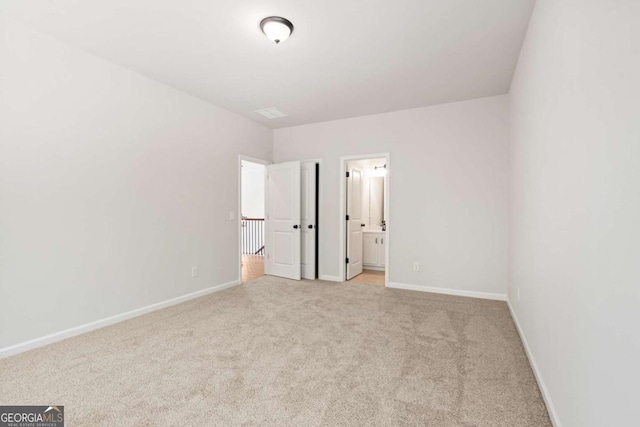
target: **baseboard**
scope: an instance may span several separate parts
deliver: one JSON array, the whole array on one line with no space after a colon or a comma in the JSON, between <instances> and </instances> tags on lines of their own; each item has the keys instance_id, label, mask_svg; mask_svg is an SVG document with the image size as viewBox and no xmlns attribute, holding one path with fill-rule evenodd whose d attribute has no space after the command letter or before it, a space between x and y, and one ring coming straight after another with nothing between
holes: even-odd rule
<instances>
[{"instance_id":1,"label":"baseboard","mask_svg":"<svg viewBox=\"0 0 640 427\"><path fill-rule=\"evenodd\" d=\"M319 278L321 280L327 281L342 282L343 280L338 276L320 275Z\"/></svg>"},{"instance_id":2,"label":"baseboard","mask_svg":"<svg viewBox=\"0 0 640 427\"><path fill-rule=\"evenodd\" d=\"M373 266L367 265L363 265L363 272L364 270L381 271L385 271L385 267Z\"/></svg>"},{"instance_id":3,"label":"baseboard","mask_svg":"<svg viewBox=\"0 0 640 427\"><path fill-rule=\"evenodd\" d=\"M548 411L550 419L554 427L561 427L560 421L548 391L534 358L514 311L508 298L507 303L512 318L525 349L526 354L532 369Z\"/></svg>"},{"instance_id":4,"label":"baseboard","mask_svg":"<svg viewBox=\"0 0 640 427\"><path fill-rule=\"evenodd\" d=\"M88 332L117 323L193 299L225 289L239 284L239 280L235 280L226 283L188 294L144 307L96 321L51 334L14 345L0 349L0 359L14 355L59 341Z\"/></svg>"},{"instance_id":5,"label":"baseboard","mask_svg":"<svg viewBox=\"0 0 640 427\"><path fill-rule=\"evenodd\" d=\"M459 296L476 298L493 300L506 301L508 296L505 294L490 293L473 291L468 291L444 288L440 288L410 284L406 284L394 282L391 282L386 285L389 288L418 291L425 292L442 294Z\"/></svg>"}]
</instances>

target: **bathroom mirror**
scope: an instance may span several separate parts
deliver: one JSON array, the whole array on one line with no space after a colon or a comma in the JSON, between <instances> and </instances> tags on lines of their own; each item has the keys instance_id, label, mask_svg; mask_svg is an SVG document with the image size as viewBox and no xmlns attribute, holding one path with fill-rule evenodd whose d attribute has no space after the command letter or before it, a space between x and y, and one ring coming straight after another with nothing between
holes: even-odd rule
<instances>
[{"instance_id":1,"label":"bathroom mirror","mask_svg":"<svg viewBox=\"0 0 640 427\"><path fill-rule=\"evenodd\" d=\"M385 220L384 215L384 177L370 177L369 196L369 219L371 227L378 227L382 225L382 221Z\"/></svg>"}]
</instances>

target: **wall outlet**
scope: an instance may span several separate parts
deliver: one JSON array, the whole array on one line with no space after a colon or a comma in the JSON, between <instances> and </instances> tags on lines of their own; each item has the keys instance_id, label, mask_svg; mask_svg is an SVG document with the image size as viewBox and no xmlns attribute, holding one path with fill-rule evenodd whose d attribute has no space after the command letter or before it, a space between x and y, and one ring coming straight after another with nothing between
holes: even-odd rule
<instances>
[{"instance_id":1,"label":"wall outlet","mask_svg":"<svg viewBox=\"0 0 640 427\"><path fill-rule=\"evenodd\" d=\"M420 267L419 262L415 261L413 263L413 271L419 271L420 269Z\"/></svg>"},{"instance_id":2,"label":"wall outlet","mask_svg":"<svg viewBox=\"0 0 640 427\"><path fill-rule=\"evenodd\" d=\"M230 212L229 210L229 220L235 220L235 213L232 209Z\"/></svg>"},{"instance_id":3,"label":"wall outlet","mask_svg":"<svg viewBox=\"0 0 640 427\"><path fill-rule=\"evenodd\" d=\"M191 270L191 277L193 278L197 277L199 273L198 270L198 266L193 266Z\"/></svg>"}]
</instances>

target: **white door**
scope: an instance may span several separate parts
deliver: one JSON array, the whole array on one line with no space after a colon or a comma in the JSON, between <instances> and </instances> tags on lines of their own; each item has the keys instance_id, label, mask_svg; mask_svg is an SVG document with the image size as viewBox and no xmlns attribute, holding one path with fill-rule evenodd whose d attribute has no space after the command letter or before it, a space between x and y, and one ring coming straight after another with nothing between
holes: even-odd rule
<instances>
[{"instance_id":1,"label":"white door","mask_svg":"<svg viewBox=\"0 0 640 427\"><path fill-rule=\"evenodd\" d=\"M314 280L316 277L316 221L316 162L304 162L301 168L301 272L302 278Z\"/></svg>"},{"instance_id":2,"label":"white door","mask_svg":"<svg viewBox=\"0 0 640 427\"><path fill-rule=\"evenodd\" d=\"M347 178L347 259L347 280L349 280L362 272L363 268L362 256L363 248L362 215L362 171L352 167Z\"/></svg>"},{"instance_id":3,"label":"white door","mask_svg":"<svg viewBox=\"0 0 640 427\"><path fill-rule=\"evenodd\" d=\"M301 230L300 226L301 200L301 166L299 161L267 166L267 207L266 230L267 274L277 276L300 280L301 276Z\"/></svg>"}]
</instances>

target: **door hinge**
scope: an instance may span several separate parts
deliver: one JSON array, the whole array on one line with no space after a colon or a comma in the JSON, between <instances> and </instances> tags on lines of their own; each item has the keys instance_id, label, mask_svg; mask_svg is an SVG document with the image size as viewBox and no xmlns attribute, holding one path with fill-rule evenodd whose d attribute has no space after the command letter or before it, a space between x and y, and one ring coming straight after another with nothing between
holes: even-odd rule
<instances>
[{"instance_id":1,"label":"door hinge","mask_svg":"<svg viewBox=\"0 0 640 427\"><path fill-rule=\"evenodd\" d=\"M348 221L350 217L348 216L350 215L346 215L346 220Z\"/></svg>"},{"instance_id":2,"label":"door hinge","mask_svg":"<svg viewBox=\"0 0 640 427\"><path fill-rule=\"evenodd\" d=\"M346 263L349 264L349 258L346 258Z\"/></svg>"},{"instance_id":3,"label":"door hinge","mask_svg":"<svg viewBox=\"0 0 640 427\"><path fill-rule=\"evenodd\" d=\"M349 178L350 176L350 172L346 172L346 177Z\"/></svg>"}]
</instances>

